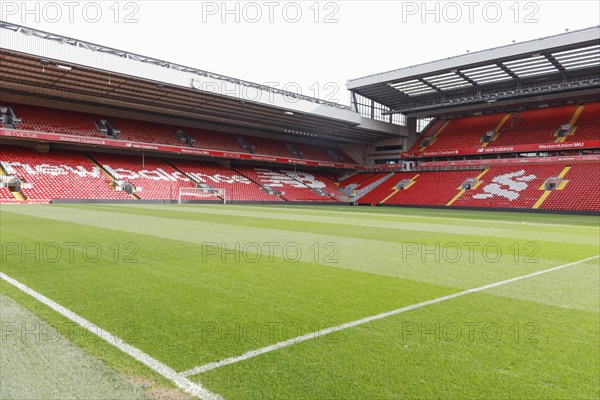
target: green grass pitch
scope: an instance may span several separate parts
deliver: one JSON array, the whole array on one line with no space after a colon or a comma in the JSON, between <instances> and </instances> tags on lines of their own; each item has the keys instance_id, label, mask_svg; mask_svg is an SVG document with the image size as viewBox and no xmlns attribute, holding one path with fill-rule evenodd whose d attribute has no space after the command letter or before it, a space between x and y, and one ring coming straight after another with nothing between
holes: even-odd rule
<instances>
[{"instance_id":1,"label":"green grass pitch","mask_svg":"<svg viewBox=\"0 0 600 400\"><path fill-rule=\"evenodd\" d=\"M194 206L130 205L55 205L51 206L1 206L0 211L0 271L117 336L180 373L305 334L470 289L600 255L599 217L394 208L209 205ZM227 399L465 398L506 399L512 398L593 399L600 398L600 272L598 257L569 267L404 312L193 375L188 378ZM72 341L122 375L153 379L168 387L170 383L109 344L85 334L66 319L0 279L0 291L53 325Z\"/></svg>"}]
</instances>

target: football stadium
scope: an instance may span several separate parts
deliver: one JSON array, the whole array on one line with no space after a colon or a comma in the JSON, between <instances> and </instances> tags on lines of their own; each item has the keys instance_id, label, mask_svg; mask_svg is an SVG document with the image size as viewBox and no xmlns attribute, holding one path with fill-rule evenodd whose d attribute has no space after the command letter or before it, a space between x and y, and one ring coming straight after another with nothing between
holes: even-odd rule
<instances>
[{"instance_id":1,"label":"football stadium","mask_svg":"<svg viewBox=\"0 0 600 400\"><path fill-rule=\"evenodd\" d=\"M413 63L408 53L395 68L360 77L344 76L349 102L306 94L140 54L135 48L119 48L46 30L13 21L0 21L0 399L600 399L600 24L539 37L533 25L528 39L446 57L442 49L426 48L426 62ZM403 3L404 11L416 14L418 3Z\"/></svg>"}]
</instances>

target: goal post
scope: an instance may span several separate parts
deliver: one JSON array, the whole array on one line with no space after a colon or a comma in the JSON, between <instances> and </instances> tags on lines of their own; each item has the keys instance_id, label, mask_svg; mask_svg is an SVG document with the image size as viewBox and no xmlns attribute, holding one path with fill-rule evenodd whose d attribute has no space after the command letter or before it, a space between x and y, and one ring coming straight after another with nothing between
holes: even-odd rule
<instances>
[{"instance_id":1,"label":"goal post","mask_svg":"<svg viewBox=\"0 0 600 400\"><path fill-rule=\"evenodd\" d=\"M208 188L196 187L192 188L189 187L185 188L180 188L178 196L178 204L182 204L182 201L193 199L197 199L220 200L223 204L227 203L226 193L226 189L216 188Z\"/></svg>"}]
</instances>

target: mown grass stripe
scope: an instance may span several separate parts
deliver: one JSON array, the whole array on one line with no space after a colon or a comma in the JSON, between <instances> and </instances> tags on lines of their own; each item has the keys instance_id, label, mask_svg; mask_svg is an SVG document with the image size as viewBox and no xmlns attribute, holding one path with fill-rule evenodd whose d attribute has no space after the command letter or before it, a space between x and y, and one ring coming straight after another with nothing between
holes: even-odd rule
<instances>
[{"instance_id":1,"label":"mown grass stripe","mask_svg":"<svg viewBox=\"0 0 600 400\"><path fill-rule=\"evenodd\" d=\"M238 356L232 357L216 362L210 363L182 372L181 375L187 377L199 374L252 358L267 353L297 344L306 341L314 339L336 332L365 324L416 309L439 303L474 293L501 286L545 274L600 258L600 254L580 260L555 267L520 276L474 288L407 306L394 310L371 316L314 332L299 336L258 349L247 352Z\"/></svg>"}]
</instances>

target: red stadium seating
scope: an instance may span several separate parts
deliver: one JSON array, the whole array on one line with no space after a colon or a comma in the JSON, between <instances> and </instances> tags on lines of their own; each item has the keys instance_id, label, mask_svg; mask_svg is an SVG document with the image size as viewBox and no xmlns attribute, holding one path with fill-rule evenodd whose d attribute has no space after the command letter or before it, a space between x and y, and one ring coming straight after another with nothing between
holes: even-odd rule
<instances>
[{"instance_id":1,"label":"red stadium seating","mask_svg":"<svg viewBox=\"0 0 600 400\"><path fill-rule=\"evenodd\" d=\"M0 187L0 202L10 201L14 201L15 199L12 193L8 188L4 187Z\"/></svg>"},{"instance_id":2,"label":"red stadium seating","mask_svg":"<svg viewBox=\"0 0 600 400\"><path fill-rule=\"evenodd\" d=\"M554 135L561 124L568 123L577 108L574 104L569 106L545 108L541 109L534 109L518 113L511 114L511 117L500 131L498 138L493 142L493 146L499 146L555 142L556 138Z\"/></svg>"},{"instance_id":3,"label":"red stadium seating","mask_svg":"<svg viewBox=\"0 0 600 400\"><path fill-rule=\"evenodd\" d=\"M387 175L389 175L389 173L385 172L383 173L379 173L373 174L368 178L359 183L355 190L359 190L364 188L376 182L380 179L381 179Z\"/></svg>"},{"instance_id":4,"label":"red stadium seating","mask_svg":"<svg viewBox=\"0 0 600 400\"><path fill-rule=\"evenodd\" d=\"M115 179L125 181L130 183L136 187L141 187L143 191L136 193L139 198L147 200L178 200L179 189L183 187L195 187L195 185L189 178L160 159L146 157L142 163L142 157L136 156L110 155L97 153L91 156L110 173Z\"/></svg>"},{"instance_id":5,"label":"red stadium seating","mask_svg":"<svg viewBox=\"0 0 600 400\"><path fill-rule=\"evenodd\" d=\"M373 176L378 175L375 173L357 173L339 182L339 187L341 188L345 188L353 184L360 185L360 184L368 179L372 178Z\"/></svg>"},{"instance_id":6,"label":"red stadium seating","mask_svg":"<svg viewBox=\"0 0 600 400\"><path fill-rule=\"evenodd\" d=\"M106 137L106 135L100 133L93 122L94 118L89 114L70 111L18 104L11 104L16 116L22 119L22 124L17 126L18 129L23 130L85 136Z\"/></svg>"},{"instance_id":7,"label":"red stadium seating","mask_svg":"<svg viewBox=\"0 0 600 400\"><path fill-rule=\"evenodd\" d=\"M105 118L110 122L114 129L120 131L117 140L169 145L183 147L188 146L180 140L175 133L176 128L167 125L117 117L105 117L70 111L18 104L11 104L16 113L22 120L22 124L17 126L17 129L53 133L107 138L107 135L100 132L93 122ZM286 143L278 140L251 136L235 135L226 133L193 128L178 128L185 132L189 137L195 141L194 147L204 149L248 153L248 151L238 144L236 138L241 137L250 145L254 147L254 153L257 154L290 158L295 158L291 151L286 148ZM356 164L356 162L339 149L330 149L340 156L341 160L336 160L327 153L327 148L322 146L292 143L303 155L303 159L326 162L340 162Z\"/></svg>"},{"instance_id":8,"label":"red stadium seating","mask_svg":"<svg viewBox=\"0 0 600 400\"><path fill-rule=\"evenodd\" d=\"M417 151L421 149L423 140L430 137L434 136L443 126L447 121L447 120L438 119L429 125L421 134L413 146L411 151Z\"/></svg>"},{"instance_id":9,"label":"red stadium seating","mask_svg":"<svg viewBox=\"0 0 600 400\"><path fill-rule=\"evenodd\" d=\"M534 165L524 165L492 166L481 178L481 183L476 189L467 191L451 206L460 207L519 208L532 208L544 191L539 189L549 177L557 177L565 167L561 164L536 164Z\"/></svg>"},{"instance_id":10,"label":"red stadium seating","mask_svg":"<svg viewBox=\"0 0 600 400\"><path fill-rule=\"evenodd\" d=\"M595 103L590 103L585 105L575 124L577 128L573 135L568 136L567 141L600 140L600 101Z\"/></svg>"},{"instance_id":11,"label":"red stadium seating","mask_svg":"<svg viewBox=\"0 0 600 400\"><path fill-rule=\"evenodd\" d=\"M333 179L326 174L313 171L300 171L280 170L283 172L295 179L298 180L311 189L319 190L329 195L330 198L335 199L342 195L338 192L338 187ZM330 199L321 196L318 201L329 201Z\"/></svg>"},{"instance_id":12,"label":"red stadium seating","mask_svg":"<svg viewBox=\"0 0 600 400\"><path fill-rule=\"evenodd\" d=\"M547 198L541 205L540 209L567 210L600 210L600 163L574 163L571 168L564 177L567 182L563 190L556 190L551 192Z\"/></svg>"},{"instance_id":13,"label":"red stadium seating","mask_svg":"<svg viewBox=\"0 0 600 400\"><path fill-rule=\"evenodd\" d=\"M403 173L396 173L390 178L385 181L372 190L360 199L359 198L359 203L366 204L377 204L381 202L395 192L396 185L398 185L402 180L407 179L411 179L418 174L414 172L405 172Z\"/></svg>"},{"instance_id":14,"label":"red stadium seating","mask_svg":"<svg viewBox=\"0 0 600 400\"><path fill-rule=\"evenodd\" d=\"M176 136L173 128L165 125L147 122L113 117L109 117L108 119L115 130L116 129L120 131L120 133L116 139L138 142L164 144L178 146L182 146L181 142Z\"/></svg>"},{"instance_id":15,"label":"red stadium seating","mask_svg":"<svg viewBox=\"0 0 600 400\"><path fill-rule=\"evenodd\" d=\"M453 149L479 147L481 144L481 139L486 132L494 130L505 114L494 114L479 116L462 118L451 120L449 124L445 127L435 141L430 145L426 147L426 151L433 151Z\"/></svg>"},{"instance_id":16,"label":"red stadium seating","mask_svg":"<svg viewBox=\"0 0 600 400\"><path fill-rule=\"evenodd\" d=\"M192 128L181 128L189 137L195 140L194 147L203 149L228 151L242 153L247 153L236 141L234 136L230 134Z\"/></svg>"},{"instance_id":17,"label":"red stadium seating","mask_svg":"<svg viewBox=\"0 0 600 400\"><path fill-rule=\"evenodd\" d=\"M16 147L2 146L0 156L0 162L8 175L15 175L25 182L33 184L33 189L22 189L22 194L29 200L72 199L132 199L124 192L114 190L110 185L112 180L87 158L81 154L75 152L57 151L50 153L38 153L32 150Z\"/></svg>"},{"instance_id":18,"label":"red stadium seating","mask_svg":"<svg viewBox=\"0 0 600 400\"><path fill-rule=\"evenodd\" d=\"M276 190L281 194L281 197L287 201L331 201L331 198L319 195L306 184L321 186L315 178L306 176L304 182L299 181L296 177L292 177L287 174L293 171L284 172L260 167L238 166L234 169L246 177L262 186L267 186Z\"/></svg>"},{"instance_id":19,"label":"red stadium seating","mask_svg":"<svg viewBox=\"0 0 600 400\"><path fill-rule=\"evenodd\" d=\"M260 186L238 173L230 169L221 166L215 163L207 163L194 161L180 160L173 160L170 163L201 184L206 184L213 188L226 189L226 200L249 201L283 201L280 197L265 193Z\"/></svg>"},{"instance_id":20,"label":"red stadium seating","mask_svg":"<svg viewBox=\"0 0 600 400\"><path fill-rule=\"evenodd\" d=\"M404 190L400 190L386 201L385 204L417 205L440 206L444 206L459 193L458 187L467 179L477 176L480 172L471 170L469 171L454 171L432 172L425 172L421 174L414 180L415 184Z\"/></svg>"}]
</instances>

